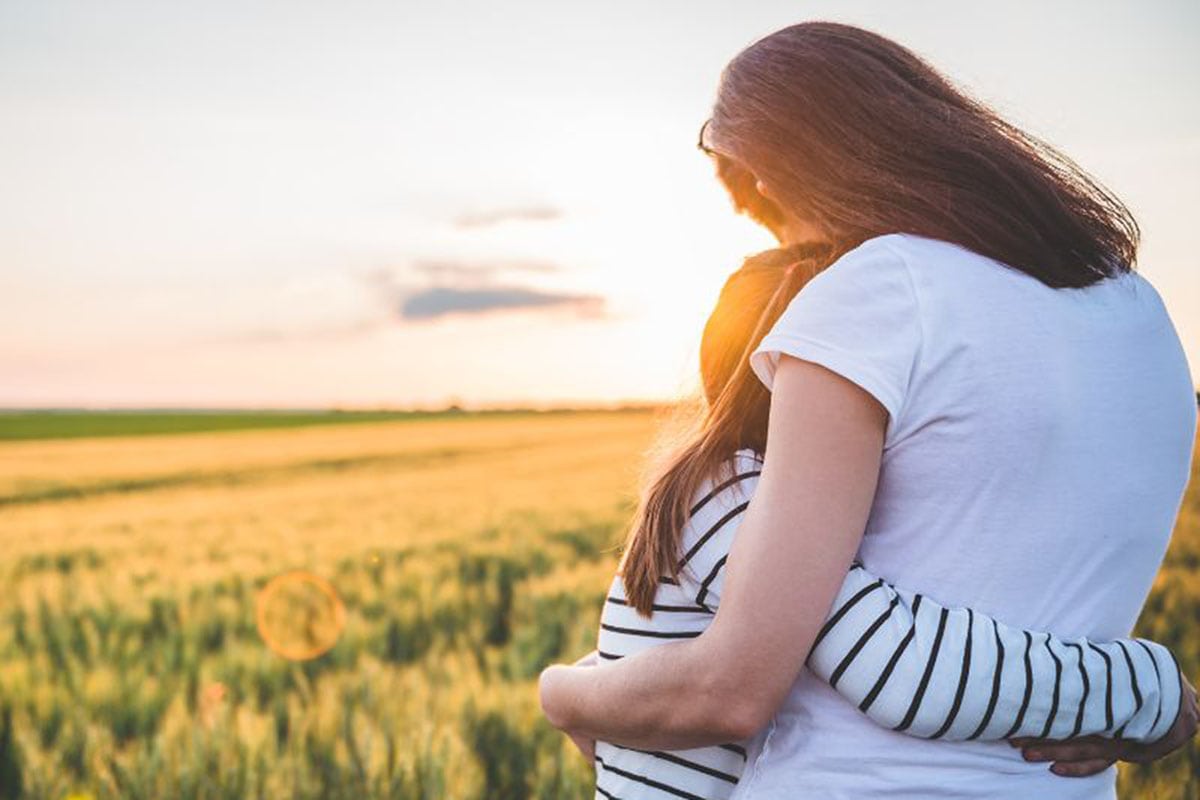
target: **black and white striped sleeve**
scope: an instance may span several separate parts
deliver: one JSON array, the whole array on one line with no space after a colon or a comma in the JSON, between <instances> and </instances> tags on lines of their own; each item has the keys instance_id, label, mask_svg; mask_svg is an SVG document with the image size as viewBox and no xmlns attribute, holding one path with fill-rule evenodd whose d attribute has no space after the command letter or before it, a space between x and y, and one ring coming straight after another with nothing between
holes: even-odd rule
<instances>
[{"instance_id":1,"label":"black and white striped sleeve","mask_svg":"<svg viewBox=\"0 0 1200 800\"><path fill-rule=\"evenodd\" d=\"M1091 734L1147 742L1163 737L1178 715L1182 696L1181 672L1171 652L1161 645L1143 639L1122 639L1104 642L1061 638L1047 632L1017 629L969 608L947 608L919 594L895 588L858 565L851 570L807 659L810 670L879 724L913 736L954 740L992 740L1021 737L1062 739Z\"/></svg>"},{"instance_id":2,"label":"black and white striped sleeve","mask_svg":"<svg viewBox=\"0 0 1200 800\"><path fill-rule=\"evenodd\" d=\"M970 608L947 608L918 593L894 587L856 564L849 572L808 658L809 669L879 724L913 736L954 740L994 740L1019 737L1062 738L1094 734L1143 742L1154 741L1165 734L1177 717L1182 697L1181 672L1170 650L1150 640L1124 639L1104 642L1056 637L1048 632L1016 629ZM742 450L727 473L698 496L682 538L679 584L700 609L713 613L720 603L727 557L760 475L762 460Z\"/></svg>"},{"instance_id":3,"label":"black and white striped sleeve","mask_svg":"<svg viewBox=\"0 0 1200 800\"><path fill-rule=\"evenodd\" d=\"M727 558L735 535L755 490L762 466L762 458L746 450L738 452L726 474L706 487L691 508L689 520L682 533L681 540L682 553L679 563L679 584L689 591L699 607L713 612L719 606Z\"/></svg>"}]
</instances>

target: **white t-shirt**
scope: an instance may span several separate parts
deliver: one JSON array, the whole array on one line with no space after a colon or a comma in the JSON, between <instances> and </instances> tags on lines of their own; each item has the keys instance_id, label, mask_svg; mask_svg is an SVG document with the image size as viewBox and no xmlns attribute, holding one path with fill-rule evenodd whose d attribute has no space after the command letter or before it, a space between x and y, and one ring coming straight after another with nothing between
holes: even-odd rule
<instances>
[{"instance_id":1,"label":"white t-shirt","mask_svg":"<svg viewBox=\"0 0 1200 800\"><path fill-rule=\"evenodd\" d=\"M1195 390L1178 337L1156 290L1132 272L1082 289L1056 289L957 244L896 232L868 239L811 281L796 297L750 359L752 368L769 389L780 352L817 363L860 385L880 401L889 414L880 479L859 557L866 568L896 584L919 588L942 605L968 606L1019 627L1105 640L1129 635L1163 556L1187 481L1196 423ZM1115 768L1089 778L1059 778L1003 742L923 740L880 727L805 669L770 725L750 743L750 762L732 797L758 800L864 798L1115 798Z\"/></svg>"},{"instance_id":2,"label":"white t-shirt","mask_svg":"<svg viewBox=\"0 0 1200 800\"><path fill-rule=\"evenodd\" d=\"M972 609L946 608L917 592L892 586L855 563L849 570L807 660L812 671L881 726L902 727L908 736L986 740L1052 734L1119 736L1133 741L1152 742L1166 734L1179 713L1181 673L1171 653L1157 643L1138 639L1096 643L1083 638L1068 642L1047 632L1017 630ZM678 578L662 577L648 618L629 605L620 573L614 576L602 610L597 640L598 658L612 661L657 646L700 636L713 620L723 594L726 561L761 474L762 458L749 449L738 451L721 472L702 482L681 534ZM638 749L598 739L595 743L595 800L729 800L746 764L745 741L671 751Z\"/></svg>"}]
</instances>

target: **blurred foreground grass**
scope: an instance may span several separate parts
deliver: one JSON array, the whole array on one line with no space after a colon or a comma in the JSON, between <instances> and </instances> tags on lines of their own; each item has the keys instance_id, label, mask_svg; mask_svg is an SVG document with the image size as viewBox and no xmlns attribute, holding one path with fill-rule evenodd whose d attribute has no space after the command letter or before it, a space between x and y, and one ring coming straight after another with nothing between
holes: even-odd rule
<instances>
[{"instance_id":1,"label":"blurred foreground grass","mask_svg":"<svg viewBox=\"0 0 1200 800\"><path fill-rule=\"evenodd\" d=\"M657 422L650 412L488 416L465 415L344 425L0 443L0 621L0 797L187 798L590 798L590 771L566 740L540 722L533 682L543 665L590 649L600 605L615 563L617 538L630 511L638 464ZM256 597L269 579L290 570L306 570L330 582L345 605L345 626L335 648L312 661L290 662L265 647L256 625ZM1200 498L1195 480L1176 537L1138 632L1171 645L1193 677L1200 671ZM1122 772L1125 797L1195 798L1200 759L1196 747L1163 763ZM329 627L313 623L288 633L316 637Z\"/></svg>"}]
</instances>

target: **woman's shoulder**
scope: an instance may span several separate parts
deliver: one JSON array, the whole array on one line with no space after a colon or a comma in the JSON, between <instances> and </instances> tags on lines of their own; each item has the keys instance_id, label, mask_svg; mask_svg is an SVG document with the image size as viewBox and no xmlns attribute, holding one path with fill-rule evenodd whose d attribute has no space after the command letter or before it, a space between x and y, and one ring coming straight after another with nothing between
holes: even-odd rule
<instances>
[{"instance_id":1,"label":"woman's shoulder","mask_svg":"<svg viewBox=\"0 0 1200 800\"><path fill-rule=\"evenodd\" d=\"M892 233L869 240L877 248L884 248L901 262L918 290L931 290L931 299L937 296L937 287L959 287L968 292L980 291L980 284L1011 284L1036 289L1051 289L1032 275L960 243L912 233Z\"/></svg>"},{"instance_id":2,"label":"woman's shoulder","mask_svg":"<svg viewBox=\"0 0 1200 800\"><path fill-rule=\"evenodd\" d=\"M919 318L958 314L964 303L972 303L984 295L991 300L1047 295L1054 290L1031 275L960 243L907 232L894 232L869 238L845 253L825 271L810 282L814 287L820 286L822 305L832 305L831 299L857 314L860 304L869 300L874 313L913 315Z\"/></svg>"},{"instance_id":3,"label":"woman's shoulder","mask_svg":"<svg viewBox=\"0 0 1200 800\"><path fill-rule=\"evenodd\" d=\"M870 237L842 253L826 268L813 277L810 283L819 283L844 277L859 270L872 269L880 262L886 262L898 265L904 265L906 261L905 254L924 237L915 237L910 234L894 232Z\"/></svg>"},{"instance_id":4,"label":"woman's shoulder","mask_svg":"<svg viewBox=\"0 0 1200 800\"><path fill-rule=\"evenodd\" d=\"M1065 291L1045 283L1029 273L958 243L912 234L888 234L871 240L878 247L886 247L904 266L922 315L936 317L949 315L957 319L962 308L986 296L992 311L1003 309L1007 303L1022 314L1027 314L1029 302L1080 308L1090 303L1102 306L1110 311L1138 314L1149 312L1163 314L1165 307L1156 289L1145 277L1134 270L1124 270L1079 290Z\"/></svg>"},{"instance_id":5,"label":"woman's shoulder","mask_svg":"<svg viewBox=\"0 0 1200 800\"><path fill-rule=\"evenodd\" d=\"M843 254L832 266L855 263L872 260L889 260L911 269L965 261L996 264L994 259L956 242L908 232L892 232L869 237Z\"/></svg>"},{"instance_id":6,"label":"woman's shoulder","mask_svg":"<svg viewBox=\"0 0 1200 800\"><path fill-rule=\"evenodd\" d=\"M918 251L937 246L938 242L903 233L889 233L868 238L842 253L827 267L813 275L790 303L788 307L811 305L828 312L831 317L841 319L847 309L858 313L866 299L878 307L887 308L908 303L912 284L909 264L929 260L928 253L923 254Z\"/></svg>"}]
</instances>

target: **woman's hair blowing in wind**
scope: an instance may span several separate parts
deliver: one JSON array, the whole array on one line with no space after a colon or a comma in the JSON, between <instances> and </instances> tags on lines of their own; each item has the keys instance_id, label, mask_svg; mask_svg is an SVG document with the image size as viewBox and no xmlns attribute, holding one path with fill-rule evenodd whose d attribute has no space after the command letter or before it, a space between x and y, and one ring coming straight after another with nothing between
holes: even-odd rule
<instances>
[{"instance_id":1,"label":"woman's hair blowing in wind","mask_svg":"<svg viewBox=\"0 0 1200 800\"><path fill-rule=\"evenodd\" d=\"M991 108L971 97L910 50L878 34L847 24L816 21L792 25L762 38L740 52L723 70L710 126L714 148L768 183L779 203L830 232L841 253L876 235L904 232L952 242L1009 265L1053 287L1082 287L1134 267L1140 232L1128 208L1073 161L1047 143L1005 121Z\"/></svg>"},{"instance_id":2,"label":"woman's hair blowing in wind","mask_svg":"<svg viewBox=\"0 0 1200 800\"><path fill-rule=\"evenodd\" d=\"M678 577L681 536L697 493L706 481L715 481L740 447L765 452L769 394L749 369L748 357L808 278L869 238L890 233L909 233L954 243L1025 273L1053 288L1080 288L1133 269L1141 232L1127 208L1072 160L1047 143L1023 131L962 90L910 50L878 34L847 24L816 21L790 26L758 40L738 54L723 70L709 128L718 176L730 191L737 207L782 237L785 211L825 233L825 242L768 252L750 259L728 279L704 333L700 361L707 405L697 426L664 457L647 483L627 537L620 569L629 604L648 617L662 576ZM753 191L759 180L771 189L772 200Z\"/></svg>"}]
</instances>

